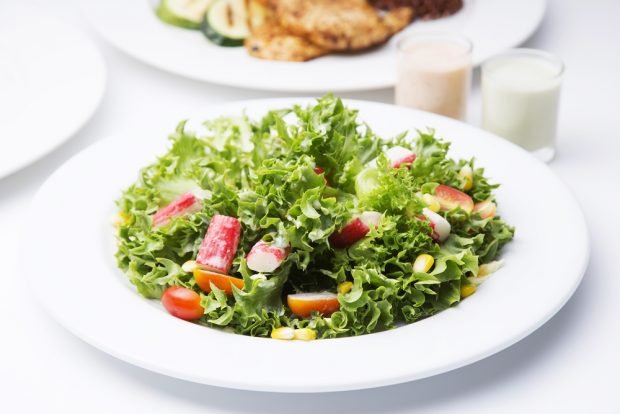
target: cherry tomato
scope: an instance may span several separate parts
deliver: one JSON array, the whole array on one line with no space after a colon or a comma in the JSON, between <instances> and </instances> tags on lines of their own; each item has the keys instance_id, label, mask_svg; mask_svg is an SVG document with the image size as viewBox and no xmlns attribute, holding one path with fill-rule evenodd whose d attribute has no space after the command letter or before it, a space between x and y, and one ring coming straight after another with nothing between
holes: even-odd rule
<instances>
[{"instance_id":1,"label":"cherry tomato","mask_svg":"<svg viewBox=\"0 0 620 414\"><path fill-rule=\"evenodd\" d=\"M242 279L197 268L193 272L194 278L198 286L205 292L211 292L211 288L210 284L212 283L217 287L225 292L229 296L233 294L232 285L235 285L238 289L243 289L244 283Z\"/></svg>"},{"instance_id":2,"label":"cherry tomato","mask_svg":"<svg viewBox=\"0 0 620 414\"><path fill-rule=\"evenodd\" d=\"M291 311L298 317L305 318L311 316L312 312L318 312L323 315L328 316L339 309L340 305L335 293L327 292L314 292L312 293L305 293L289 294L287 297L287 304Z\"/></svg>"},{"instance_id":3,"label":"cherry tomato","mask_svg":"<svg viewBox=\"0 0 620 414\"><path fill-rule=\"evenodd\" d=\"M167 311L174 316L184 320L195 320L200 318L204 313L204 309L200 303L200 295L192 290L178 286L171 286L165 290L161 298L161 302Z\"/></svg>"}]
</instances>

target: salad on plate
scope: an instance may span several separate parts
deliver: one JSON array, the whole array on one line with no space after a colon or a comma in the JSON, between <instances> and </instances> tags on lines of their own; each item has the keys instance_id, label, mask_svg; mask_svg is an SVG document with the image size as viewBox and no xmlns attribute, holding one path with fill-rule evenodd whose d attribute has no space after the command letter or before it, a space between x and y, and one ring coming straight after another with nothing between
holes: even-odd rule
<instances>
[{"instance_id":1,"label":"salad on plate","mask_svg":"<svg viewBox=\"0 0 620 414\"><path fill-rule=\"evenodd\" d=\"M475 161L448 159L449 143L438 138L433 130L406 132L384 140L358 119L358 114L333 95L327 95L311 105L272 110L256 121L244 115L212 119L196 125L183 120L172 135L170 151L141 170L138 181L125 190L117 202L120 210L117 225L117 262L142 297L160 299L166 311L179 318L245 335L302 340L360 335L398 327L433 315L455 305L475 292L479 284L501 266L500 251L514 236L514 229L499 217L493 192L499 185L490 182Z\"/></svg>"}]
</instances>

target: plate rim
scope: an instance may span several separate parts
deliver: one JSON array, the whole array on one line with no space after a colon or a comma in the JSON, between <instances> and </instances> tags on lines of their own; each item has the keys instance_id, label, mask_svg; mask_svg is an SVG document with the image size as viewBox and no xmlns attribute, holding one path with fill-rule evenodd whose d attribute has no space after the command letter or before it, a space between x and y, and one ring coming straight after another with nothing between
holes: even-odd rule
<instances>
[{"instance_id":1,"label":"plate rim","mask_svg":"<svg viewBox=\"0 0 620 414\"><path fill-rule=\"evenodd\" d=\"M83 117L75 121L63 136L55 140L51 145L43 146L42 149L33 151L30 156L26 157L19 163L5 169L0 169L0 180L8 177L30 166L44 158L51 153L70 140L92 119L102 103L107 88L108 78L108 71L102 54L91 38L82 30L65 22L65 21L47 13L37 12L37 18L45 19L50 24L58 27L65 31L74 35L78 42L82 42L92 55L95 71L98 79L97 83L93 88L92 99L88 101L89 106ZM19 8L27 9L31 10L31 7L19 5Z\"/></svg>"}]
</instances>

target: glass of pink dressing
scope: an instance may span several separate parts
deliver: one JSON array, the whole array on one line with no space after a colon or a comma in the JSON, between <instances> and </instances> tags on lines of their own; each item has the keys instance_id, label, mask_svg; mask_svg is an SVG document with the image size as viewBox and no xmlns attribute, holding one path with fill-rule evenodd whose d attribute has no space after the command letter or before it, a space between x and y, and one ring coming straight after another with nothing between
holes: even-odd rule
<instances>
[{"instance_id":1,"label":"glass of pink dressing","mask_svg":"<svg viewBox=\"0 0 620 414\"><path fill-rule=\"evenodd\" d=\"M414 33L402 38L398 43L397 72L397 79L395 89L395 101L397 105L406 106L447 116L461 120L465 118L467 107L467 100L471 86L472 66L472 44L465 36L449 33Z\"/></svg>"}]
</instances>

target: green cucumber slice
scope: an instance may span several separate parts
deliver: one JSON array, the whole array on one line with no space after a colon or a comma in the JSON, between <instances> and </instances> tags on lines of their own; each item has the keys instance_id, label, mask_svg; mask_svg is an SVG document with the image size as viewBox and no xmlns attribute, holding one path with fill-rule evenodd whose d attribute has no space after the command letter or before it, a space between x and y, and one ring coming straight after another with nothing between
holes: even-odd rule
<instances>
[{"instance_id":1,"label":"green cucumber slice","mask_svg":"<svg viewBox=\"0 0 620 414\"><path fill-rule=\"evenodd\" d=\"M162 0L156 10L156 15L165 23L178 27L196 30L200 28L205 16L206 11L213 2L213 0Z\"/></svg>"},{"instance_id":2,"label":"green cucumber slice","mask_svg":"<svg viewBox=\"0 0 620 414\"><path fill-rule=\"evenodd\" d=\"M248 18L245 0L215 0L207 11L202 27L203 32L207 38L216 44L226 47L231 47L242 46L246 37L249 35Z\"/></svg>"}]
</instances>

